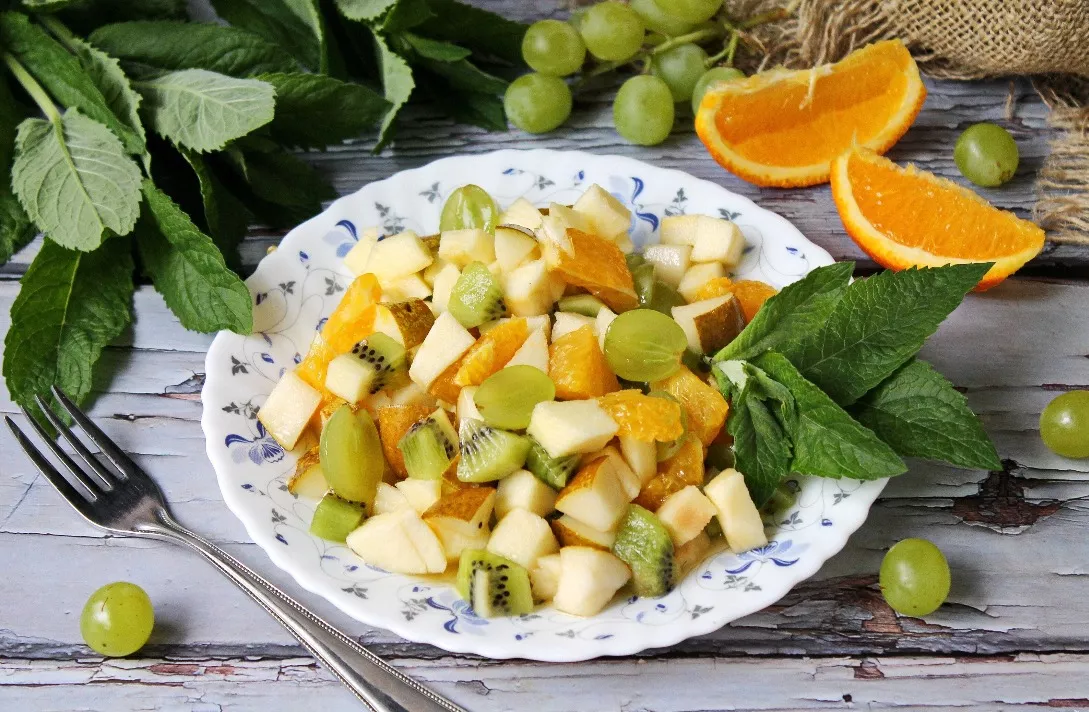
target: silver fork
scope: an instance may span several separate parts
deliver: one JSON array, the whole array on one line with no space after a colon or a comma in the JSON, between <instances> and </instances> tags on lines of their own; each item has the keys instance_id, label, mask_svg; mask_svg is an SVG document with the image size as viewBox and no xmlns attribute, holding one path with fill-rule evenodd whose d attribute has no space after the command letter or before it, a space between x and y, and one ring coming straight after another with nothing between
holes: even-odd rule
<instances>
[{"instance_id":1,"label":"silver fork","mask_svg":"<svg viewBox=\"0 0 1089 712\"><path fill-rule=\"evenodd\" d=\"M53 387L53 396L116 470L112 473L62 421L39 395L36 400L46 418L86 464L86 470L68 455L25 409L21 409L28 422L71 476L65 478L9 416L4 418L30 460L72 506L90 523L115 534L163 540L188 547L201 555L281 623L308 650L375 712L467 712L461 707L426 688L314 614L227 553L204 538L180 525L171 515L158 485L88 418L60 389Z\"/></svg>"}]
</instances>

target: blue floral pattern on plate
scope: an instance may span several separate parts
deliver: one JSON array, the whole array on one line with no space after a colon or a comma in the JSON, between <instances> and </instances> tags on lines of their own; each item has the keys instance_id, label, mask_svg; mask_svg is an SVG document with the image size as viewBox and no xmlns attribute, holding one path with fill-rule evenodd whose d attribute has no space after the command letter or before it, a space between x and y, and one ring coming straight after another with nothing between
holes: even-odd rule
<instances>
[{"instance_id":1,"label":"blue floral pattern on plate","mask_svg":"<svg viewBox=\"0 0 1089 712\"><path fill-rule=\"evenodd\" d=\"M842 548L848 536L860 525L885 482L792 479L797 494L794 506L766 521L769 545L740 555L724 550L711 553L673 592L659 599L618 599L593 619L576 618L544 606L527 616L486 620L475 616L450 584L393 574L365 564L345 547L310 536L308 527L316 502L292 496L286 486L299 452L285 452L255 419L257 411L281 373L297 364L352 278L341 262L364 228L377 225L380 236L411 228L421 234L435 233L443 203L451 191L468 181L481 185L503 206L522 196L538 205L573 202L592 182L600 185L632 210L631 238L639 249L656 242L662 216L702 212L736 221L747 240L743 258L732 276L759 279L781 288L833 259L784 219L712 183L631 159L574 152L510 150L441 160L369 185L333 203L327 210L293 230L247 282L254 296L254 334L246 336L223 332L215 340L207 355L202 420L209 455L226 502L271 559L303 585L364 623L384 627L410 640L494 658L520 657L548 661L574 661L668 645L708 632L772 604Z\"/></svg>"}]
</instances>

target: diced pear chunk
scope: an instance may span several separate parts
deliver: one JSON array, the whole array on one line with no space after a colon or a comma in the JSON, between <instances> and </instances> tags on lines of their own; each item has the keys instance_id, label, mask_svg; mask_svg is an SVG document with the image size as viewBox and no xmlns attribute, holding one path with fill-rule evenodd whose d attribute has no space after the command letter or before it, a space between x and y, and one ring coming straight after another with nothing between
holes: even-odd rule
<instances>
[{"instance_id":1,"label":"diced pear chunk","mask_svg":"<svg viewBox=\"0 0 1089 712\"><path fill-rule=\"evenodd\" d=\"M700 534L717 512L715 505L695 486L691 485L668 496L655 513L667 530L676 547L680 547Z\"/></svg>"},{"instance_id":2,"label":"diced pear chunk","mask_svg":"<svg viewBox=\"0 0 1089 712\"><path fill-rule=\"evenodd\" d=\"M518 198L502 213L499 219L499 224L507 224L516 225L534 230L541 226L542 215L538 209L534 205L524 198Z\"/></svg>"},{"instance_id":3,"label":"diced pear chunk","mask_svg":"<svg viewBox=\"0 0 1089 712\"><path fill-rule=\"evenodd\" d=\"M476 420L484 420L475 403L474 396L479 387L475 386L468 386L461 389L456 406L457 420L462 421L471 419Z\"/></svg>"},{"instance_id":4,"label":"diced pear chunk","mask_svg":"<svg viewBox=\"0 0 1089 712\"><path fill-rule=\"evenodd\" d=\"M527 433L538 441L552 457L557 458L579 453L593 452L602 448L617 434L618 426L595 400L575 400L571 401L555 401L538 403L533 409Z\"/></svg>"},{"instance_id":5,"label":"diced pear chunk","mask_svg":"<svg viewBox=\"0 0 1089 712\"><path fill-rule=\"evenodd\" d=\"M704 219L700 221L696 241L692 249L691 260L696 263L719 262L730 268L737 266L741 259L745 242L745 238L739 227L730 221L702 216Z\"/></svg>"},{"instance_id":6,"label":"diced pear chunk","mask_svg":"<svg viewBox=\"0 0 1089 712\"><path fill-rule=\"evenodd\" d=\"M659 239L661 244L694 246L696 241L702 216L693 214L666 216L662 218L660 225Z\"/></svg>"},{"instance_id":7,"label":"diced pear chunk","mask_svg":"<svg viewBox=\"0 0 1089 712\"><path fill-rule=\"evenodd\" d=\"M743 475L734 468L724 470L704 487L704 493L716 507L718 519L730 549L736 554L768 544L759 512L752 500L745 484Z\"/></svg>"},{"instance_id":8,"label":"diced pear chunk","mask_svg":"<svg viewBox=\"0 0 1089 712\"><path fill-rule=\"evenodd\" d=\"M725 270L722 263L706 263L693 265L683 276L676 290L690 303L697 301L696 294L700 288L713 279L726 276Z\"/></svg>"},{"instance_id":9,"label":"diced pear chunk","mask_svg":"<svg viewBox=\"0 0 1089 712\"><path fill-rule=\"evenodd\" d=\"M639 479L641 487L657 474L657 450L655 442L643 441L628 436L620 435L619 440L621 452L629 466Z\"/></svg>"},{"instance_id":10,"label":"diced pear chunk","mask_svg":"<svg viewBox=\"0 0 1089 712\"><path fill-rule=\"evenodd\" d=\"M346 538L347 546L366 563L392 572L406 574L436 574L445 571L447 564L446 556L437 537L414 510L407 509L371 516Z\"/></svg>"},{"instance_id":11,"label":"diced pear chunk","mask_svg":"<svg viewBox=\"0 0 1089 712\"><path fill-rule=\"evenodd\" d=\"M546 263L542 258L524 264L501 278L505 299L513 315L525 317L548 314L554 301Z\"/></svg>"},{"instance_id":12,"label":"diced pear chunk","mask_svg":"<svg viewBox=\"0 0 1089 712\"><path fill-rule=\"evenodd\" d=\"M584 456L583 462L589 463L598 457L606 457L609 461L609 466L613 468L629 500L635 499L642 487L641 480L633 471L619 450L614 445L609 445L601 450Z\"/></svg>"},{"instance_id":13,"label":"diced pear chunk","mask_svg":"<svg viewBox=\"0 0 1089 712\"><path fill-rule=\"evenodd\" d=\"M370 227L365 229L359 234L357 242L344 257L344 264L354 275L358 276L368 272L368 265L373 247L377 244L379 233L377 227Z\"/></svg>"},{"instance_id":14,"label":"diced pear chunk","mask_svg":"<svg viewBox=\"0 0 1089 712\"><path fill-rule=\"evenodd\" d=\"M353 405L359 403L369 395L377 372L366 364L353 354L343 354L334 358L328 365L325 382L325 387L329 392Z\"/></svg>"},{"instance_id":15,"label":"diced pear chunk","mask_svg":"<svg viewBox=\"0 0 1089 712\"><path fill-rule=\"evenodd\" d=\"M392 281L382 283L382 299L386 302L397 302L412 299L426 299L432 295L432 290L419 273L398 278Z\"/></svg>"},{"instance_id":16,"label":"diced pear chunk","mask_svg":"<svg viewBox=\"0 0 1089 712\"><path fill-rule=\"evenodd\" d=\"M431 303L436 313L440 314L447 311L450 298L453 289L461 273L457 266L452 264L446 264L435 276L433 284L433 290Z\"/></svg>"},{"instance_id":17,"label":"diced pear chunk","mask_svg":"<svg viewBox=\"0 0 1089 712\"><path fill-rule=\"evenodd\" d=\"M616 537L616 530L603 531L594 528L566 514L552 521L552 528L562 547L573 546L585 546L600 549L606 551L611 551Z\"/></svg>"},{"instance_id":18,"label":"diced pear chunk","mask_svg":"<svg viewBox=\"0 0 1089 712\"><path fill-rule=\"evenodd\" d=\"M495 490L482 487L457 490L444 496L422 515L423 521L435 532L443 546L447 559L451 561L457 560L466 549L480 549L489 541L489 521L494 508Z\"/></svg>"},{"instance_id":19,"label":"diced pear chunk","mask_svg":"<svg viewBox=\"0 0 1089 712\"><path fill-rule=\"evenodd\" d=\"M385 482L380 482L378 487L373 508L374 514L383 514L397 511L403 509L413 509L404 493L396 487Z\"/></svg>"},{"instance_id":20,"label":"diced pear chunk","mask_svg":"<svg viewBox=\"0 0 1089 712\"><path fill-rule=\"evenodd\" d=\"M281 377L259 410L257 417L267 431L280 445L289 450L293 448L320 404L322 399L321 393L304 381L292 371L287 371Z\"/></svg>"},{"instance_id":21,"label":"diced pear chunk","mask_svg":"<svg viewBox=\"0 0 1089 712\"><path fill-rule=\"evenodd\" d=\"M515 472L499 481L495 504L495 516L501 520L509 513L517 509L523 509L542 517L552 513L558 493L527 470L522 469Z\"/></svg>"},{"instance_id":22,"label":"diced pear chunk","mask_svg":"<svg viewBox=\"0 0 1089 712\"><path fill-rule=\"evenodd\" d=\"M462 268L474 261L481 262L487 265L496 259L494 244L494 237L483 229L475 228L451 230L441 232L439 244L438 256L443 259Z\"/></svg>"},{"instance_id":23,"label":"diced pear chunk","mask_svg":"<svg viewBox=\"0 0 1089 712\"><path fill-rule=\"evenodd\" d=\"M615 594L631 577L630 568L611 553L588 547L565 547L560 551L561 567L559 582L552 604L560 611L579 616L593 616L602 610L612 599Z\"/></svg>"},{"instance_id":24,"label":"diced pear chunk","mask_svg":"<svg viewBox=\"0 0 1089 712\"><path fill-rule=\"evenodd\" d=\"M731 294L721 296L671 308L672 316L685 333L689 348L699 354L714 354L732 341L745 327L743 312L737 299Z\"/></svg>"},{"instance_id":25,"label":"diced pear chunk","mask_svg":"<svg viewBox=\"0 0 1089 712\"><path fill-rule=\"evenodd\" d=\"M396 280L421 271L430 265L434 259L430 251L415 232L408 230L401 233L386 237L375 244L371 251L367 269L376 276L383 285L395 282Z\"/></svg>"},{"instance_id":26,"label":"diced pear chunk","mask_svg":"<svg viewBox=\"0 0 1089 712\"><path fill-rule=\"evenodd\" d=\"M541 228L537 231L545 260L551 266L558 264L560 252L571 252L572 248L567 233L567 229L575 229L588 233L593 233L593 229L589 221L584 215L558 203L550 203L548 215L543 216Z\"/></svg>"},{"instance_id":27,"label":"diced pear chunk","mask_svg":"<svg viewBox=\"0 0 1089 712\"><path fill-rule=\"evenodd\" d=\"M540 557L559 552L559 547L547 521L538 515L523 509L516 509L509 512L500 520L487 543L487 550L521 565L528 570L532 570Z\"/></svg>"},{"instance_id":28,"label":"diced pear chunk","mask_svg":"<svg viewBox=\"0 0 1089 712\"><path fill-rule=\"evenodd\" d=\"M474 337L447 311L437 317L434 324L421 345L412 362L409 372L410 379L426 391L438 376L448 367L460 358L475 342Z\"/></svg>"},{"instance_id":29,"label":"diced pear chunk","mask_svg":"<svg viewBox=\"0 0 1089 712\"><path fill-rule=\"evenodd\" d=\"M573 205L573 209L585 216L596 234L607 239L614 239L618 236L626 234L631 225L631 212L617 199L597 184L593 184Z\"/></svg>"},{"instance_id":30,"label":"diced pear chunk","mask_svg":"<svg viewBox=\"0 0 1089 712\"><path fill-rule=\"evenodd\" d=\"M500 226L495 230L494 249L496 259L502 272L509 273L526 262L539 257L539 247L535 238L517 229Z\"/></svg>"},{"instance_id":31,"label":"diced pear chunk","mask_svg":"<svg viewBox=\"0 0 1089 712\"><path fill-rule=\"evenodd\" d=\"M593 327L597 324L595 318L571 312L556 312L555 317L555 322L552 328L552 339L556 340L565 335L573 332L585 326L589 326Z\"/></svg>"},{"instance_id":32,"label":"diced pear chunk","mask_svg":"<svg viewBox=\"0 0 1089 712\"><path fill-rule=\"evenodd\" d=\"M442 481L438 479L432 480L426 480L409 478L399 482L394 486L403 494L410 505L417 512L422 514L431 508L441 498L442 486Z\"/></svg>"},{"instance_id":33,"label":"diced pear chunk","mask_svg":"<svg viewBox=\"0 0 1089 712\"><path fill-rule=\"evenodd\" d=\"M535 567L529 571L532 592L537 601L548 601L552 599L558 588L560 574L562 565L559 553L555 553L539 558Z\"/></svg>"},{"instance_id":34,"label":"diced pear chunk","mask_svg":"<svg viewBox=\"0 0 1089 712\"><path fill-rule=\"evenodd\" d=\"M691 259L692 247L688 245L679 245L659 244L649 246L644 250L643 255L646 260L654 266L654 273L656 278L676 289L679 285L685 273L691 267Z\"/></svg>"},{"instance_id":35,"label":"diced pear chunk","mask_svg":"<svg viewBox=\"0 0 1089 712\"><path fill-rule=\"evenodd\" d=\"M610 457L601 457L585 464L559 494L555 504L556 510L569 515L601 531L614 530L625 513L630 500L615 466Z\"/></svg>"},{"instance_id":36,"label":"diced pear chunk","mask_svg":"<svg viewBox=\"0 0 1089 712\"><path fill-rule=\"evenodd\" d=\"M545 328L539 328L530 332L526 340L507 363L506 367L518 365L528 365L539 369L547 375L549 363L549 347Z\"/></svg>"}]
</instances>

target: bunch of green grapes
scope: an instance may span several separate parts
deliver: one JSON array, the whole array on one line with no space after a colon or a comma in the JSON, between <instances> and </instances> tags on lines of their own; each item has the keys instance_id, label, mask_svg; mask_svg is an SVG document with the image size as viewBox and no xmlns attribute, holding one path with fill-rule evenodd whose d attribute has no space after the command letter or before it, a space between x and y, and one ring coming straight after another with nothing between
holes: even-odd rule
<instances>
[{"instance_id":1,"label":"bunch of green grapes","mask_svg":"<svg viewBox=\"0 0 1089 712\"><path fill-rule=\"evenodd\" d=\"M691 104L694 114L704 94L715 83L745 76L733 66L715 66L722 61L731 65L737 42L737 32L721 12L723 0L632 0L627 4L613 0L606 0L578 12L569 22L551 19L537 22L528 29L522 44L523 59L534 72L518 78L507 88L504 103L508 119L518 128L530 133L546 133L562 125L572 110L572 90L565 78L581 73L585 78L630 65L641 67L641 73L626 80L617 93L613 106L614 125L622 138L639 145L658 145L669 136L676 114L676 104ZM717 42L723 50L712 57L701 44ZM589 54L593 63L585 70Z\"/></svg>"}]
</instances>

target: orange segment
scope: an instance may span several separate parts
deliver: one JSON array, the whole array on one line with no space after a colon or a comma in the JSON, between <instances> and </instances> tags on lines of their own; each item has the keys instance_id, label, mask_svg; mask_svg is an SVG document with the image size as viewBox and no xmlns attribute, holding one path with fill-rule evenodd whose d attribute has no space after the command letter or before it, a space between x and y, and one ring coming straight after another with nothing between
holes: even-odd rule
<instances>
[{"instance_id":1,"label":"orange segment","mask_svg":"<svg viewBox=\"0 0 1089 712\"><path fill-rule=\"evenodd\" d=\"M750 322L766 301L778 292L775 288L763 282L755 280L740 280L735 282L732 291L741 305L746 323Z\"/></svg>"},{"instance_id":2,"label":"orange segment","mask_svg":"<svg viewBox=\"0 0 1089 712\"><path fill-rule=\"evenodd\" d=\"M678 399L687 411L689 430L696 435L704 446L710 445L722 429L729 411L729 406L719 391L682 366L678 372L666 379L652 384L652 389L666 391Z\"/></svg>"},{"instance_id":3,"label":"orange segment","mask_svg":"<svg viewBox=\"0 0 1089 712\"><path fill-rule=\"evenodd\" d=\"M690 436L674 456L660 463L658 467L658 473L645 484L633 503L655 512L666 498L690 485L701 487L704 483L704 450L699 440L694 436Z\"/></svg>"},{"instance_id":4,"label":"orange segment","mask_svg":"<svg viewBox=\"0 0 1089 712\"><path fill-rule=\"evenodd\" d=\"M549 373L556 387L556 398L562 400L575 400L596 398L621 389L616 377L609 367L591 326L587 325L573 332L564 335L554 341L550 348Z\"/></svg>"},{"instance_id":5,"label":"orange segment","mask_svg":"<svg viewBox=\"0 0 1089 712\"><path fill-rule=\"evenodd\" d=\"M428 391L432 396L449 404L456 404L462 388L462 386L456 383L456 377L466 357L462 356L442 372L429 387Z\"/></svg>"},{"instance_id":6,"label":"orange segment","mask_svg":"<svg viewBox=\"0 0 1089 712\"><path fill-rule=\"evenodd\" d=\"M847 232L858 245L879 264L891 269L973 262L995 262L977 288L982 291L1000 282L1038 254L1044 246L1044 231L1034 224L992 206L975 193L951 181L918 169L913 165L903 168L869 151L850 151L837 158L832 171L832 195Z\"/></svg>"},{"instance_id":7,"label":"orange segment","mask_svg":"<svg viewBox=\"0 0 1089 712\"><path fill-rule=\"evenodd\" d=\"M461 386L472 386L481 384L486 378L501 369L514 355L528 337L528 326L525 318L518 317L497 325L481 337L477 341L467 352L463 358L454 379L455 384Z\"/></svg>"},{"instance_id":8,"label":"orange segment","mask_svg":"<svg viewBox=\"0 0 1089 712\"><path fill-rule=\"evenodd\" d=\"M636 308L639 304L632 276L623 253L613 241L575 229L567 229L569 251L561 248L556 249L556 263L553 268L568 284L583 287L603 301L614 311L618 313Z\"/></svg>"},{"instance_id":9,"label":"orange segment","mask_svg":"<svg viewBox=\"0 0 1089 712\"><path fill-rule=\"evenodd\" d=\"M300 363L296 370L297 375L312 386L324 392L324 382L329 362L338 355L347 352L357 343L372 333L377 311L377 304L381 296L381 289L375 276L369 273L360 276L353 281L311 345L306 357Z\"/></svg>"},{"instance_id":10,"label":"orange segment","mask_svg":"<svg viewBox=\"0 0 1089 712\"><path fill-rule=\"evenodd\" d=\"M400 441L412 425L426 417L434 411L430 406L414 405L382 407L378 409L376 418L382 447L387 461L391 469L403 478L408 476L402 452L397 446Z\"/></svg>"},{"instance_id":11,"label":"orange segment","mask_svg":"<svg viewBox=\"0 0 1089 712\"><path fill-rule=\"evenodd\" d=\"M644 441L658 441L667 442L675 440L683 434L680 404L666 399L648 396L637 390L632 389L611 393L599 398L599 403L619 426L618 435L630 437Z\"/></svg>"},{"instance_id":12,"label":"orange segment","mask_svg":"<svg viewBox=\"0 0 1089 712\"><path fill-rule=\"evenodd\" d=\"M703 98L696 120L696 132L714 159L727 170L757 185L786 187L812 185L828 181L832 160L855 144L884 153L909 129L927 95L914 59L900 40L888 40L863 47L836 63L799 71L773 70L713 87Z\"/></svg>"},{"instance_id":13,"label":"orange segment","mask_svg":"<svg viewBox=\"0 0 1089 712\"><path fill-rule=\"evenodd\" d=\"M696 290L694 301L699 301L724 296L732 293L733 281L727 277L718 277L710 280Z\"/></svg>"}]
</instances>

